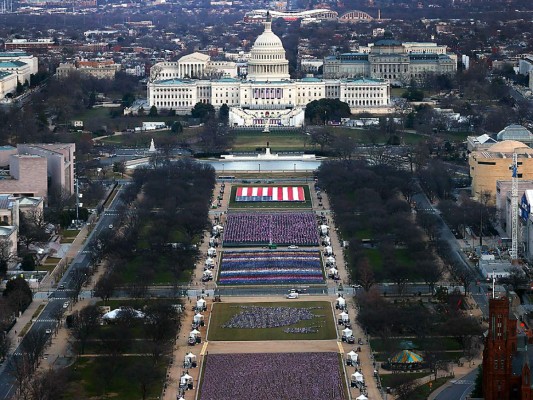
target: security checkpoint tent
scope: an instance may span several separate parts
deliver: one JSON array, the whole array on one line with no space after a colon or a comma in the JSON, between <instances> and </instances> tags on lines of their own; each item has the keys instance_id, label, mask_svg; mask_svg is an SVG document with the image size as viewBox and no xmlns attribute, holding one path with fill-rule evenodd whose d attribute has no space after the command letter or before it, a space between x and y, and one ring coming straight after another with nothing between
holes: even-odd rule
<instances>
[{"instance_id":1,"label":"security checkpoint tent","mask_svg":"<svg viewBox=\"0 0 533 400\"><path fill-rule=\"evenodd\" d=\"M358 372L354 372L356 373L352 374L352 380L354 380L358 382L363 382L364 380L364 375Z\"/></svg>"},{"instance_id":2,"label":"security checkpoint tent","mask_svg":"<svg viewBox=\"0 0 533 400\"><path fill-rule=\"evenodd\" d=\"M358 400L368 400L368 397L364 396L365 395L360 395L360 396L355 399Z\"/></svg>"},{"instance_id":3,"label":"security checkpoint tent","mask_svg":"<svg viewBox=\"0 0 533 400\"><path fill-rule=\"evenodd\" d=\"M200 331L196 330L198 329L194 329L190 332L189 337L193 337L195 338L199 336L200 335Z\"/></svg>"},{"instance_id":4,"label":"security checkpoint tent","mask_svg":"<svg viewBox=\"0 0 533 400\"><path fill-rule=\"evenodd\" d=\"M185 355L185 360L188 361L186 360L192 361L196 361L196 355L194 355L194 354L190 352Z\"/></svg>"},{"instance_id":5,"label":"security checkpoint tent","mask_svg":"<svg viewBox=\"0 0 533 400\"><path fill-rule=\"evenodd\" d=\"M203 276L206 277L213 277L213 272L209 270L205 270L204 272L203 270Z\"/></svg>"},{"instance_id":6,"label":"security checkpoint tent","mask_svg":"<svg viewBox=\"0 0 533 400\"><path fill-rule=\"evenodd\" d=\"M193 320L195 323L199 323L203 321L204 317L201 313L197 313L193 318Z\"/></svg>"},{"instance_id":7,"label":"security checkpoint tent","mask_svg":"<svg viewBox=\"0 0 533 400\"><path fill-rule=\"evenodd\" d=\"M210 267L214 266L215 262L213 258L209 257L208 257L205 262L205 265L209 267Z\"/></svg>"},{"instance_id":8,"label":"security checkpoint tent","mask_svg":"<svg viewBox=\"0 0 533 400\"><path fill-rule=\"evenodd\" d=\"M186 373L180 377L180 386L185 386L189 384L190 383L192 383L193 377Z\"/></svg>"},{"instance_id":9,"label":"security checkpoint tent","mask_svg":"<svg viewBox=\"0 0 533 400\"><path fill-rule=\"evenodd\" d=\"M343 321L344 322L349 322L349 314L344 311L339 314L339 319Z\"/></svg>"},{"instance_id":10,"label":"security checkpoint tent","mask_svg":"<svg viewBox=\"0 0 533 400\"><path fill-rule=\"evenodd\" d=\"M342 337L347 338L353 336L353 331L351 329L347 328L345 328L342 332Z\"/></svg>"},{"instance_id":11,"label":"security checkpoint tent","mask_svg":"<svg viewBox=\"0 0 533 400\"><path fill-rule=\"evenodd\" d=\"M333 277L337 275L338 274L338 270L334 267L330 267L328 271L328 275L329 277Z\"/></svg>"},{"instance_id":12,"label":"security checkpoint tent","mask_svg":"<svg viewBox=\"0 0 533 400\"><path fill-rule=\"evenodd\" d=\"M330 256L329 255L326 259L326 263L329 265L335 265L336 261L334 257Z\"/></svg>"},{"instance_id":13,"label":"security checkpoint tent","mask_svg":"<svg viewBox=\"0 0 533 400\"><path fill-rule=\"evenodd\" d=\"M325 254L329 256L331 256L333 254L333 250L331 246L326 246L324 250Z\"/></svg>"},{"instance_id":14,"label":"security checkpoint tent","mask_svg":"<svg viewBox=\"0 0 533 400\"><path fill-rule=\"evenodd\" d=\"M324 224L323 224L321 225L320 226L320 231L321 235L326 236L328 233L329 226L328 226Z\"/></svg>"},{"instance_id":15,"label":"security checkpoint tent","mask_svg":"<svg viewBox=\"0 0 533 400\"><path fill-rule=\"evenodd\" d=\"M347 358L348 359L354 362L357 362L358 358L358 354L353 350L352 350L346 354Z\"/></svg>"},{"instance_id":16,"label":"security checkpoint tent","mask_svg":"<svg viewBox=\"0 0 533 400\"><path fill-rule=\"evenodd\" d=\"M336 303L338 308L343 309L346 307L346 300L342 297L338 297Z\"/></svg>"},{"instance_id":17,"label":"security checkpoint tent","mask_svg":"<svg viewBox=\"0 0 533 400\"><path fill-rule=\"evenodd\" d=\"M331 240L329 236L325 236L322 240L323 244L327 246L331 246Z\"/></svg>"},{"instance_id":18,"label":"security checkpoint tent","mask_svg":"<svg viewBox=\"0 0 533 400\"><path fill-rule=\"evenodd\" d=\"M207 252L207 255L210 257L212 257L216 256L216 249L214 247L210 247Z\"/></svg>"},{"instance_id":19,"label":"security checkpoint tent","mask_svg":"<svg viewBox=\"0 0 533 400\"><path fill-rule=\"evenodd\" d=\"M206 308L206 301L202 298L200 298L196 303L196 309L199 310L205 310Z\"/></svg>"}]
</instances>

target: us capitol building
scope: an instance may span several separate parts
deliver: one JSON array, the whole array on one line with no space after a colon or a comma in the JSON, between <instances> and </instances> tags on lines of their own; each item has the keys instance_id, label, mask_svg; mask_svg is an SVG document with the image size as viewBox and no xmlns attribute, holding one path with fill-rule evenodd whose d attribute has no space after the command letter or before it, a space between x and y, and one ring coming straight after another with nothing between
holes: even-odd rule
<instances>
[{"instance_id":1,"label":"us capitol building","mask_svg":"<svg viewBox=\"0 0 533 400\"><path fill-rule=\"evenodd\" d=\"M280 38L271 31L271 17L266 18L264 31L256 40L252 48L247 68L247 78L243 80L232 77L233 64L228 62L212 66L207 56L196 53L184 57L177 62L166 62L155 64L150 71L150 79L147 89L147 96L150 107L155 106L159 109L173 109L179 114L188 114L197 102L212 104L217 110L225 103L230 108L229 121L231 126L263 127L268 126L298 127L303 125L306 104L323 98L338 99L349 104L352 113L368 112L373 113L386 113L391 111L390 100L390 85L386 80L364 78L350 79L328 79L306 78L299 80L290 80L288 61ZM231 76L214 79L192 79L191 76L205 76L208 71L218 68Z\"/></svg>"}]
</instances>

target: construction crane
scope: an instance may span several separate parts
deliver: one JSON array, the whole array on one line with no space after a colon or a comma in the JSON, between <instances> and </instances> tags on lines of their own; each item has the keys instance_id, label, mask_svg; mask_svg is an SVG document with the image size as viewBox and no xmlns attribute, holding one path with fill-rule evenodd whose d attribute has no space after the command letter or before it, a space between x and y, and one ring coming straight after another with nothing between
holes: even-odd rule
<instances>
[{"instance_id":1,"label":"construction crane","mask_svg":"<svg viewBox=\"0 0 533 400\"><path fill-rule=\"evenodd\" d=\"M512 178L511 201L511 213L512 235L512 241L510 253L511 261L515 263L518 259L518 226L519 222L518 209L518 172L517 174L518 167L517 154L516 151L513 155L513 161L510 169L512 170Z\"/></svg>"}]
</instances>

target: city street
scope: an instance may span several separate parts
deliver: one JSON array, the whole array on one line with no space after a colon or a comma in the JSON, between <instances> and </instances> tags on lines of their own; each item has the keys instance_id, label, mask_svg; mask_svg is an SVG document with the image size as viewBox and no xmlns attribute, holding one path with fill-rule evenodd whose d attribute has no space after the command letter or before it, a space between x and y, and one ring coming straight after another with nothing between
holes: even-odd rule
<instances>
[{"instance_id":1,"label":"city street","mask_svg":"<svg viewBox=\"0 0 533 400\"><path fill-rule=\"evenodd\" d=\"M32 332L44 333L48 329L53 331L57 325L57 321L56 317L63 308L64 303L68 301L72 302L73 290L75 283L73 280L77 269L86 269L89 265L89 261L86 250L99 235L103 231L109 228L116 218L116 211L117 207L120 203L120 197L121 189L119 189L109 208L103 213L85 242L82 248L74 259L58 284L64 285L65 290L56 290L51 293L47 302L39 317L35 321L27 333ZM0 368L0 399L9 399L14 395L16 388L13 376L10 372L11 364L11 360L9 357ZM14 351L15 354L19 353L24 343L23 338Z\"/></svg>"}]
</instances>

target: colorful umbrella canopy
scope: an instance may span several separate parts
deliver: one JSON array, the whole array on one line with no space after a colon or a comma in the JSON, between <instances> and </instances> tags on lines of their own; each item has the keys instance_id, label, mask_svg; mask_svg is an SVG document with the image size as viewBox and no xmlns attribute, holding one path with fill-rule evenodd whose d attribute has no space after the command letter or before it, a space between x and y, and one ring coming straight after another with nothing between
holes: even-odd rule
<instances>
[{"instance_id":1,"label":"colorful umbrella canopy","mask_svg":"<svg viewBox=\"0 0 533 400\"><path fill-rule=\"evenodd\" d=\"M393 356L390 360L391 363L398 364L404 364L419 363L423 361L423 358L419 355L409 350L402 350Z\"/></svg>"}]
</instances>

